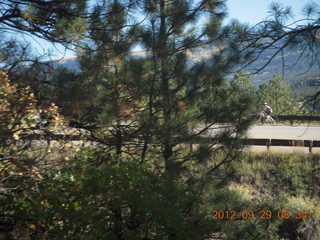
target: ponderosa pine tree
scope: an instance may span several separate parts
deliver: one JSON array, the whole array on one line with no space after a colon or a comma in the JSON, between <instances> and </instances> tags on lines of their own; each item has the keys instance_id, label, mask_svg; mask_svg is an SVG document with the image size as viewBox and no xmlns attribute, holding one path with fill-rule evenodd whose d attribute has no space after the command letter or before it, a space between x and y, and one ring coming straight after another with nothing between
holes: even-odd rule
<instances>
[{"instance_id":1,"label":"ponderosa pine tree","mask_svg":"<svg viewBox=\"0 0 320 240\"><path fill-rule=\"evenodd\" d=\"M222 164L227 163L238 156L239 138L251 122L247 117L251 99L246 93L240 93L237 85L226 84L225 75L237 61L227 50L236 49L236 41L230 43L233 39L228 39L229 29L221 27L224 14L224 1L211 0L193 1L142 0L130 5L131 1L113 1L102 1L94 7L91 17L86 45L81 46L79 54L82 72L78 74L67 74L63 72L66 82L57 82L58 87L62 87L66 94L74 92L78 87L87 90L83 95L83 104L78 114L72 116L74 120L95 125L92 131L92 139L99 142L101 147L92 158L85 157L89 164L84 166L84 173L77 165L75 170L79 175L66 171L67 183L80 180L81 176L88 177L89 185L84 181L84 191L88 191L88 199L96 198L102 205L92 204L93 208L88 208L82 192L77 191L79 185L69 188L68 199L82 199L64 204L59 194L48 195L48 199L53 199L53 205L46 203L47 195L39 201L36 210L42 207L55 217L53 224L59 228L66 228L62 238L78 227L86 233L91 228L93 233L99 232L98 237L104 236L105 229L110 230L115 239L128 239L127 233L131 231L135 232L138 240L142 235L146 239L203 239L209 237L209 233L214 230L208 227L207 209L200 209L204 199L214 205L218 201L212 192L207 195L205 191L208 185L216 187L212 180L223 175L218 173ZM137 163L141 162L141 169L145 166L158 176L163 176L171 181L163 183L146 177L146 171L137 171L135 175L121 167L125 161ZM84 216L88 215L90 221L73 223L63 216L65 212L73 216L79 209L79 204L84 204ZM154 207L156 203L150 202L149 198L159 202L159 195L163 206L175 206L176 212L165 214ZM130 53L135 44L143 50L144 56L134 56ZM191 52L199 55L210 51L209 56L200 57L193 62L188 57ZM24 205L23 198L21 206L25 216L35 208ZM107 164L107 169L113 171L109 178L107 173L99 170L99 165ZM96 226L91 222L96 215L102 218ZM116 161L110 161L110 157L104 157L104 147ZM142 197L151 207L141 207ZM53 188L57 189L57 193L66 189L61 184L61 190L56 188L53 180ZM210 135L210 141L203 141L201 137ZM168 184L176 184L177 188L167 189ZM139 192L139 187L146 188L146 194ZM65 174L56 173L50 180ZM115 191L108 191L112 183L115 187ZM182 189L186 194L176 193L177 189ZM75 87L74 80L82 81ZM177 199L183 199L178 204L174 203ZM96 174L92 166L98 166ZM57 208L50 208L58 202ZM153 191L153 186L157 187L158 191ZM70 82L72 88L66 88ZM126 186L130 190L127 196ZM218 183L226 184L225 180Z\"/></svg>"},{"instance_id":2,"label":"ponderosa pine tree","mask_svg":"<svg viewBox=\"0 0 320 240\"><path fill-rule=\"evenodd\" d=\"M208 167L207 161L215 150L222 149L229 153L238 147L236 138L247 128L250 121L245 117L249 108L250 97L244 94L234 95L235 91L226 82L223 76L238 62L226 49L235 47L236 41L227 38L230 29L221 27L224 14L224 1L207 0L198 1L140 1L133 6L129 15L126 2L115 1L95 8L90 34L91 39L85 47L87 50L80 54L82 70L83 84L88 86L88 92L92 92L91 106L84 109L84 119L97 124L99 130L93 135L100 142L115 148L117 153L128 153L138 161L154 161L155 166L173 177L188 176L184 179L190 183L197 179L201 182L212 175L213 171L226 159L212 167ZM210 143L201 143L199 147L193 148L187 143L198 143L201 135L212 134ZM211 53L192 62L189 57L190 53L199 54L207 51ZM133 46L137 46L143 51L140 55L129 53ZM212 127L218 130L213 134L208 130ZM135 19L127 17L139 13ZM222 123L230 127L217 127Z\"/></svg>"},{"instance_id":3,"label":"ponderosa pine tree","mask_svg":"<svg viewBox=\"0 0 320 240\"><path fill-rule=\"evenodd\" d=\"M231 85L226 82L225 75L238 61L227 50L232 39L227 39L229 30L221 26L224 13L224 4L220 1L205 0L201 1L174 1L157 0L153 1L140 1L128 11L127 1L114 1L99 5L94 8L89 31L90 37L79 53L81 71L77 76L64 74L60 77L70 83L77 78L81 83L78 88L86 89L86 94L83 94L81 108L78 113L71 116L75 126L82 126L92 131L90 137L100 143L101 155L103 150L116 156L121 166L121 161L133 161L149 166L156 175L166 176L179 186L187 190L187 197L178 210L183 216L182 220L172 216L177 221L181 221L188 226L197 226L199 233L195 236L189 235L190 239L202 239L210 233L215 223L207 221L207 209L200 208L204 199L214 205L218 201L212 191L207 195L206 190L217 184L212 181L219 174L220 166L238 157L239 138L249 126L248 112L253 101L247 92L242 92L238 85ZM132 211L131 206L119 204L111 207L114 214L112 221L119 223ZM185 239L177 229L165 229L164 238L173 239ZM174 200L170 194L161 191L164 203L171 205ZM117 225L117 234L124 239L123 234L126 230L124 226ZM206 55L192 61L189 57L191 52ZM141 54L136 54L131 52L136 45L141 49ZM150 209L149 216L158 217L157 213ZM228 182L224 180L218 181L220 186ZM136 220L128 216L128 220L136 224ZM200 138L210 135L210 141ZM145 229L152 232L156 230ZM206 18L205 22L200 21Z\"/></svg>"},{"instance_id":4,"label":"ponderosa pine tree","mask_svg":"<svg viewBox=\"0 0 320 240\"><path fill-rule=\"evenodd\" d=\"M63 43L74 42L85 30L85 20L88 16L86 15L87 7L87 0L70 0L66 1L50 0L22 0L18 1L10 0L5 0L0 2L1 11L0 16L0 21L1 31L15 33L24 33L39 37L50 41Z\"/></svg>"},{"instance_id":5,"label":"ponderosa pine tree","mask_svg":"<svg viewBox=\"0 0 320 240\"><path fill-rule=\"evenodd\" d=\"M47 60L44 62L45 57L49 58L50 52L44 53L39 57L40 53L33 52L31 45L25 37L28 36L37 41L38 38L53 43L60 43L70 47L76 44L79 40L83 38L86 32L86 25L88 21L90 13L86 0L70 0L66 1L48 0L21 0L19 1L9 0L0 1L0 33L2 37L0 41L0 69L8 73L10 80L15 83L31 86L38 98L39 96L39 87L44 85L47 80L48 68L50 64Z\"/></svg>"}]
</instances>

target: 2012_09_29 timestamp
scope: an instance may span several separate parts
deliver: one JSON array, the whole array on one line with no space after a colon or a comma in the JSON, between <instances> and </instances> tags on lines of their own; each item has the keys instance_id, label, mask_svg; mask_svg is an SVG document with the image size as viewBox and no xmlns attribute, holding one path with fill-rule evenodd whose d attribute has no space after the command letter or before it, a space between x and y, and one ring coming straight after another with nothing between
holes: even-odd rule
<instances>
[{"instance_id":1,"label":"2012_09_29 timestamp","mask_svg":"<svg viewBox=\"0 0 320 240\"><path fill-rule=\"evenodd\" d=\"M210 212L210 218L214 220L231 219L237 220L254 219L267 219L265 220L272 219L307 219L308 215L306 211L295 210L279 210L275 211L267 210L255 211L249 210L235 211L231 210L226 211L220 210L215 210Z\"/></svg>"}]
</instances>

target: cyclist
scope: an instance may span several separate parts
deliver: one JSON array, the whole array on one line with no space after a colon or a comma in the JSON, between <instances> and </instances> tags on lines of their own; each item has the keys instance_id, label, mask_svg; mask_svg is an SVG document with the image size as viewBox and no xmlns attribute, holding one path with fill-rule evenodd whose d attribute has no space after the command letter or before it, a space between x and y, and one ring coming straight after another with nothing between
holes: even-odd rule
<instances>
[{"instance_id":1,"label":"cyclist","mask_svg":"<svg viewBox=\"0 0 320 240\"><path fill-rule=\"evenodd\" d=\"M263 106L263 111L262 111L266 118L270 115L271 115L273 111L271 107L266 103L264 103Z\"/></svg>"},{"instance_id":2,"label":"cyclist","mask_svg":"<svg viewBox=\"0 0 320 240\"><path fill-rule=\"evenodd\" d=\"M263 125L264 121L271 123L275 123L274 119L271 116L271 115L273 111L271 107L266 103L265 102L262 106L262 107L261 111L259 115L259 119Z\"/></svg>"}]
</instances>

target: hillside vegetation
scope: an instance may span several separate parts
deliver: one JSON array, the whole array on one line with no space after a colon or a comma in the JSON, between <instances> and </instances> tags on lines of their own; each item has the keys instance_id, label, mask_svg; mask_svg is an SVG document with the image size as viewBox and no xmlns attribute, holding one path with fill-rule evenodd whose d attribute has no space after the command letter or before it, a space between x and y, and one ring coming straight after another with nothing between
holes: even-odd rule
<instances>
[{"instance_id":1,"label":"hillside vegetation","mask_svg":"<svg viewBox=\"0 0 320 240\"><path fill-rule=\"evenodd\" d=\"M320 228L319 224L320 218L320 178L319 174L320 164L320 156L316 154L314 155L292 154L265 154L243 153L240 161L233 164L232 170L233 174L232 179L227 187L229 199L219 206L215 206L213 210L217 210L230 211L236 211L239 216L243 212L253 211L256 217L250 220L250 212L247 220L226 220L226 215L221 219L214 219L215 222L219 222L224 234L222 239L268 239L272 240L281 239L293 239L316 240L320 238ZM291 217L285 217L282 213L290 213ZM272 212L272 217L263 214ZM306 215L300 217L300 213Z\"/></svg>"},{"instance_id":2,"label":"hillside vegetation","mask_svg":"<svg viewBox=\"0 0 320 240\"><path fill-rule=\"evenodd\" d=\"M302 84L291 83L297 73L303 71L312 75L314 86L319 86L316 64L319 53L320 6L310 3L303 8L304 18L291 23L290 8L276 2L271 5L267 20L250 26L236 20L225 23L227 12L227 0L110 0L106 1L82 0L0 0L0 50L0 240L207 240L212 239L235 240L319 240L319 155L253 155L243 152L245 137L265 101L274 109L274 114L317 114L315 109L319 104L320 90L310 88L307 74ZM44 61L52 56L50 51L36 52L27 41L30 37L46 43L74 50L77 58L53 63ZM303 98L312 93L313 97L306 103ZM140 49L143 54L132 54L133 49ZM256 71L260 74L257 82L252 73ZM210 136L208 140L203 141L202 136Z\"/></svg>"}]
</instances>

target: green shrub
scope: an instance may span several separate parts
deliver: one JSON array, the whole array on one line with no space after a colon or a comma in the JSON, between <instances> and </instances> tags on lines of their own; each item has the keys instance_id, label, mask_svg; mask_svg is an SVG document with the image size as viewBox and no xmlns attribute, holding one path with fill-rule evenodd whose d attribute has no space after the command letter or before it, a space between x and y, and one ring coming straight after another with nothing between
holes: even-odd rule
<instances>
[{"instance_id":1,"label":"green shrub","mask_svg":"<svg viewBox=\"0 0 320 240\"><path fill-rule=\"evenodd\" d=\"M49 239L109 239L128 239L132 240L149 239L173 239L177 240L196 239L203 239L211 231L210 226L211 222L196 209L192 207L192 193L164 174L155 174L148 165L144 165L109 155L86 152L70 165L59 171L54 171L44 179L38 182L36 189L30 188L26 182L22 192L16 192L14 197L6 200L7 210L11 209L11 213L23 220L24 227L33 226L33 240L42 238Z\"/></svg>"},{"instance_id":2,"label":"green shrub","mask_svg":"<svg viewBox=\"0 0 320 240\"><path fill-rule=\"evenodd\" d=\"M220 220L225 237L224 239L234 240L239 239L253 240L258 239L274 240L287 239L314 240L319 239L320 220L319 195L320 177L317 171L319 169L320 161L319 155L287 154L261 154L243 153L238 162L233 162L233 169L234 173L232 179L227 188L229 198L225 197L223 206L221 202L221 210L233 210L239 213L243 211L253 211L258 218L245 220ZM271 211L273 215L271 219L259 219L259 214L260 210ZM280 219L277 215L278 211L288 211L292 216L287 219Z\"/></svg>"}]
</instances>

